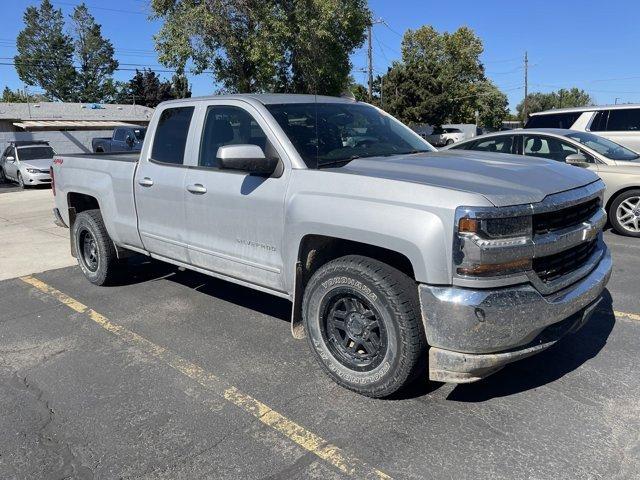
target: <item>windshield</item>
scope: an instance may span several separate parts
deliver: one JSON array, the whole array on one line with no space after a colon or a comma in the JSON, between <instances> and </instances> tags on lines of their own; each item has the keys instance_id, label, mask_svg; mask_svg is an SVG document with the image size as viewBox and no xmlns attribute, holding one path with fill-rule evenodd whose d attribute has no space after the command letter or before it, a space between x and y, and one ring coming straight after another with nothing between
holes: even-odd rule
<instances>
[{"instance_id":1,"label":"windshield","mask_svg":"<svg viewBox=\"0 0 640 480\"><path fill-rule=\"evenodd\" d=\"M18 154L19 160L24 161L40 159L52 159L55 153L50 146L39 146L37 147L22 147L18 148Z\"/></svg>"},{"instance_id":2,"label":"windshield","mask_svg":"<svg viewBox=\"0 0 640 480\"><path fill-rule=\"evenodd\" d=\"M623 146L602 137L588 133L578 132L573 132L565 136L579 142L589 148L612 160L631 161L637 161L640 157L639 155Z\"/></svg>"},{"instance_id":3,"label":"windshield","mask_svg":"<svg viewBox=\"0 0 640 480\"><path fill-rule=\"evenodd\" d=\"M352 104L342 103L300 103L296 104L273 104L266 107L287 135L308 167L313 168L344 163L357 158L398 155L403 154L436 151L433 147L407 127L389 115L369 105L357 103Z\"/></svg>"},{"instance_id":4,"label":"windshield","mask_svg":"<svg viewBox=\"0 0 640 480\"><path fill-rule=\"evenodd\" d=\"M135 136L137 140L141 141L144 140L146 129L134 129L133 131Z\"/></svg>"}]
</instances>

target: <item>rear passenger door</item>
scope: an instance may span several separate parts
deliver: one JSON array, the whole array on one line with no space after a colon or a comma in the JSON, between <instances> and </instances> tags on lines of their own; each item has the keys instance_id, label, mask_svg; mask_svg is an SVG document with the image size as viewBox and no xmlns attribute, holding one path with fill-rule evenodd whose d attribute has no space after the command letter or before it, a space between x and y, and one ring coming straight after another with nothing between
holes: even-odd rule
<instances>
[{"instance_id":1,"label":"rear passenger door","mask_svg":"<svg viewBox=\"0 0 640 480\"><path fill-rule=\"evenodd\" d=\"M185 162L186 154L192 129L193 106L164 107L160 114L150 146L141 156L134 181L134 188L140 236L145 249L155 255L188 263L188 258L184 198L184 188L187 169Z\"/></svg>"},{"instance_id":2,"label":"rear passenger door","mask_svg":"<svg viewBox=\"0 0 640 480\"><path fill-rule=\"evenodd\" d=\"M284 225L284 201L290 170L284 167L285 155L266 122L254 107L240 101L220 101L204 105L200 113L203 126L197 156L190 162L196 164L187 171L185 185L186 227L191 262L195 266L270 289L284 291L282 275L283 268L282 245ZM252 144L261 147L267 157L280 157L279 173L267 177L219 168L217 154L219 147L234 144Z\"/></svg>"}]
</instances>

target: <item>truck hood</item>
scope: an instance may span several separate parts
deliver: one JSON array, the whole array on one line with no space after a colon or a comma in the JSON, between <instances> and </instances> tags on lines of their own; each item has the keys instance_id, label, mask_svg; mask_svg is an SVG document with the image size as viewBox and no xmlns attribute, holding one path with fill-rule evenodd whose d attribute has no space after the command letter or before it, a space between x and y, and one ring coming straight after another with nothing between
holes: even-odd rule
<instances>
[{"instance_id":1,"label":"truck hood","mask_svg":"<svg viewBox=\"0 0 640 480\"><path fill-rule=\"evenodd\" d=\"M21 165L28 168L33 168L42 170L49 169L53 161L52 157L47 159L36 159L25 161L21 161Z\"/></svg>"},{"instance_id":2,"label":"truck hood","mask_svg":"<svg viewBox=\"0 0 640 480\"><path fill-rule=\"evenodd\" d=\"M461 151L441 151L435 152L387 157L374 157L354 160L343 167L328 169L336 172L374 177L421 184L480 194L496 206L507 206L540 202L548 195L580 187L597 181L598 177L592 171L541 158L483 152Z\"/></svg>"}]
</instances>

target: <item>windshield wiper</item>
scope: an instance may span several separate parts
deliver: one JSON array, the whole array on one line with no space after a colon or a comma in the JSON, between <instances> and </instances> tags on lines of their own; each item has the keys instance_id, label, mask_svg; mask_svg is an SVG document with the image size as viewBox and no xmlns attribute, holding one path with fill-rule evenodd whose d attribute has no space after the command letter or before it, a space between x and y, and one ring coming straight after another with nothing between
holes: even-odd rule
<instances>
[{"instance_id":1,"label":"windshield wiper","mask_svg":"<svg viewBox=\"0 0 640 480\"><path fill-rule=\"evenodd\" d=\"M339 164L345 164L351 161L356 159L363 158L362 156L358 155L354 155L352 156L344 159L334 160L335 161L321 162L323 163L318 162L317 167L318 168L328 167L335 166Z\"/></svg>"}]
</instances>

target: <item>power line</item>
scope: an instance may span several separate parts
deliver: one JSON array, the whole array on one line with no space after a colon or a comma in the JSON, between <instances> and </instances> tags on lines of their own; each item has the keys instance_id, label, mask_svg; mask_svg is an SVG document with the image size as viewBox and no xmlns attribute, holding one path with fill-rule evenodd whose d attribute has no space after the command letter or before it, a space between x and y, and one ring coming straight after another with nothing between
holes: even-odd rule
<instances>
[{"instance_id":1,"label":"power line","mask_svg":"<svg viewBox=\"0 0 640 480\"><path fill-rule=\"evenodd\" d=\"M131 10L115 9L111 8L88 5L85 4L88 9L107 11L117 13L128 13L141 15L145 15L148 13L139 11ZM80 5L80 3L73 3L55 0L52 3L55 5L60 5L76 7Z\"/></svg>"}]
</instances>

